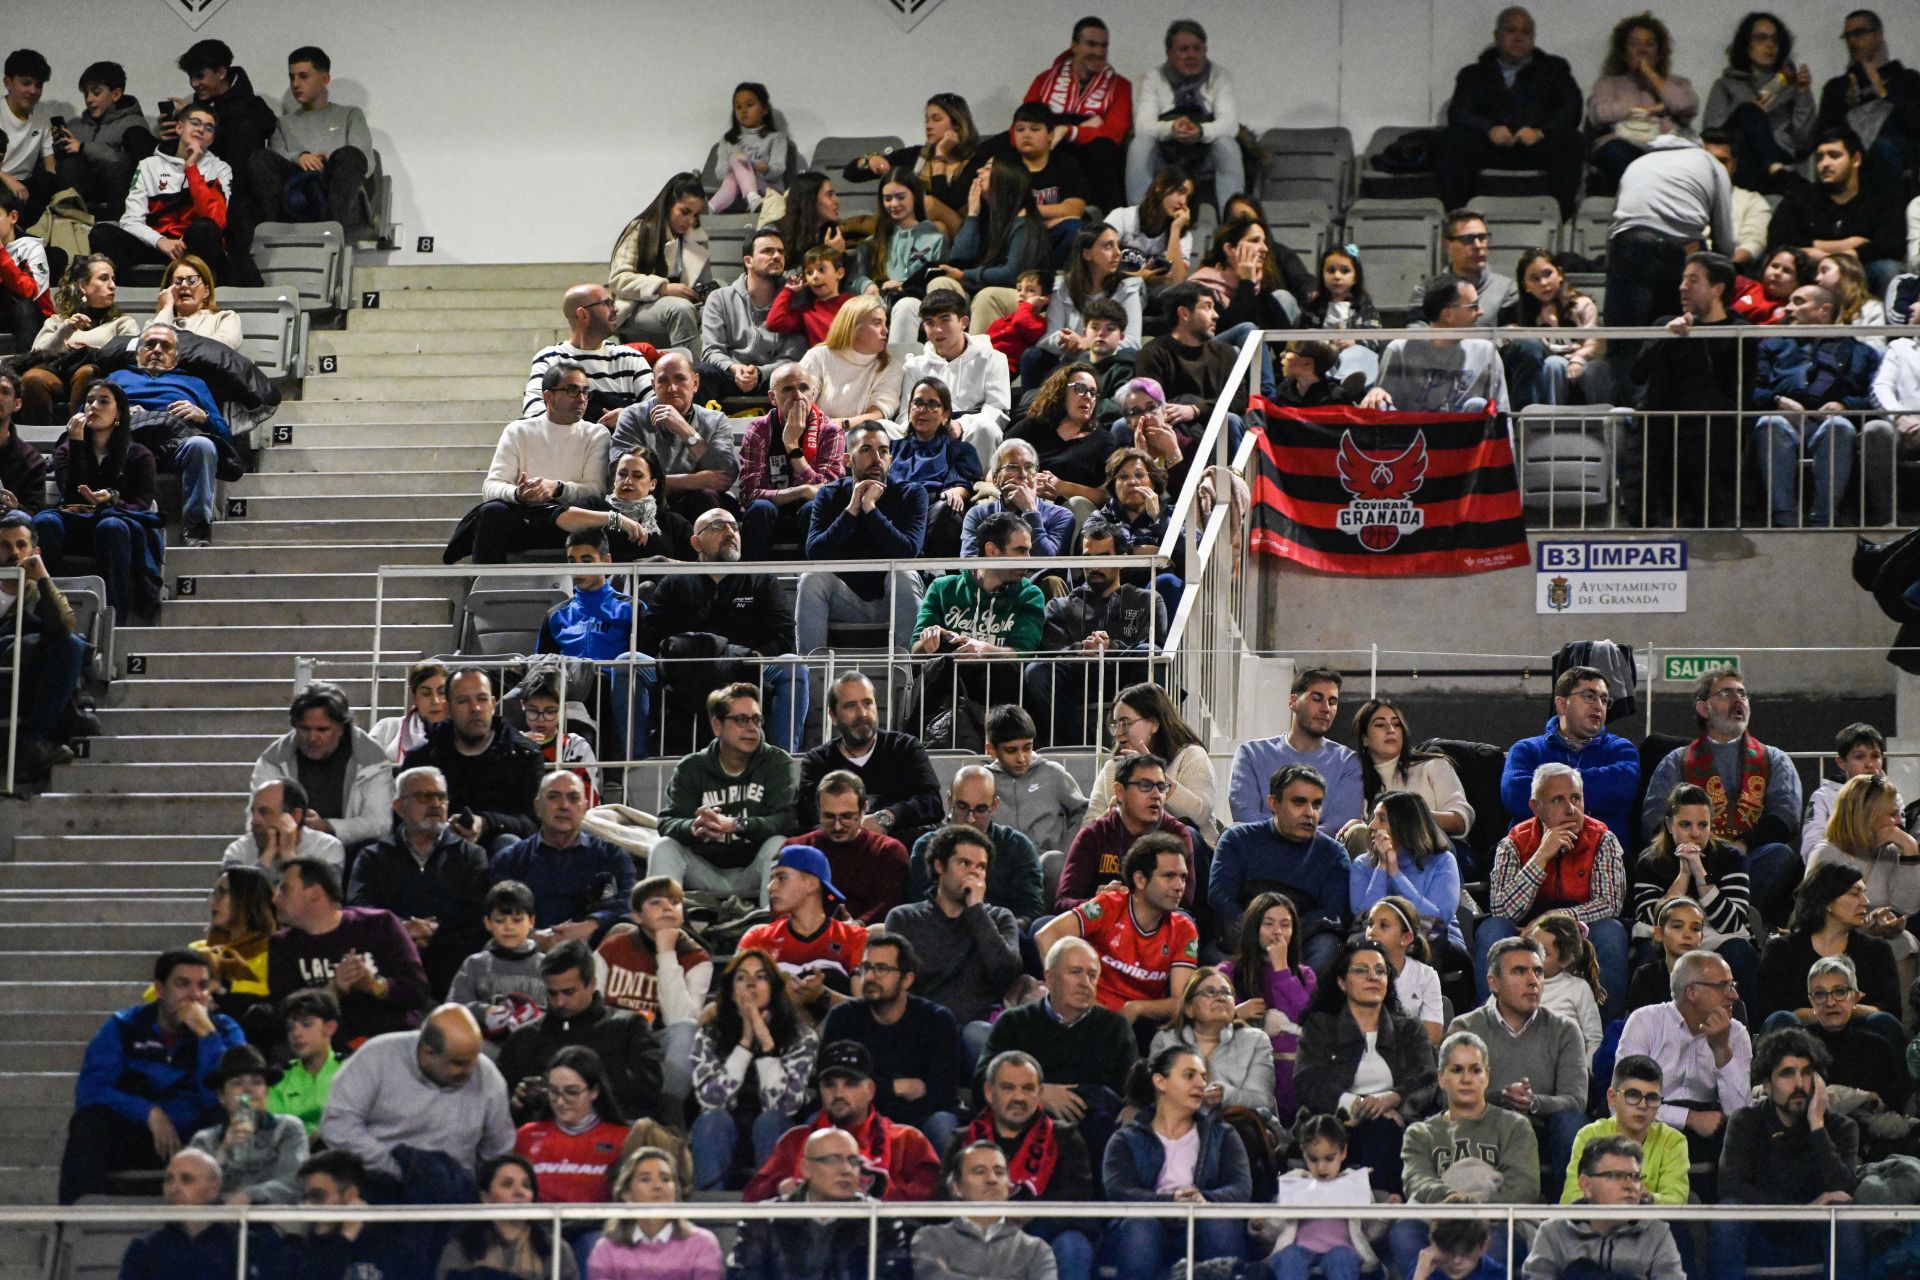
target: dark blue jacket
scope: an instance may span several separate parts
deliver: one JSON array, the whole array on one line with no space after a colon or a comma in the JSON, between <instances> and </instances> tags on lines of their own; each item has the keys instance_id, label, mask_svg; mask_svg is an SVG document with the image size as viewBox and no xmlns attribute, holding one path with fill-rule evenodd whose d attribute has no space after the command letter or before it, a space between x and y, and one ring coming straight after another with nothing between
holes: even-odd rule
<instances>
[{"instance_id":1,"label":"dark blue jacket","mask_svg":"<svg viewBox=\"0 0 1920 1280\"><path fill-rule=\"evenodd\" d=\"M1584 100L1566 59L1536 50L1508 87L1495 50L1491 47L1458 73L1448 112L1448 123L1485 137L1496 125L1515 130L1528 126L1545 131L1578 129Z\"/></svg>"},{"instance_id":2,"label":"dark blue jacket","mask_svg":"<svg viewBox=\"0 0 1920 1280\"><path fill-rule=\"evenodd\" d=\"M1520 740L1509 750L1501 783L1501 798L1514 824L1531 817L1530 803L1533 773L1539 765L1551 762L1566 764L1581 772L1587 813L1607 826L1626 848L1638 848L1633 803L1639 787L1640 769L1639 753L1630 741L1608 730L1576 752L1560 733L1557 716L1549 716L1543 736Z\"/></svg>"},{"instance_id":3,"label":"dark blue jacket","mask_svg":"<svg viewBox=\"0 0 1920 1280\"><path fill-rule=\"evenodd\" d=\"M206 1082L226 1050L245 1043L237 1022L221 1014L212 1015L213 1033L201 1039L184 1030L171 1047L158 1034L158 1003L150 1002L114 1012L92 1038L85 1053L75 1092L76 1110L103 1105L122 1118L144 1129L150 1110L158 1105L184 1137L199 1128L207 1112L217 1106L218 1098Z\"/></svg>"},{"instance_id":4,"label":"dark blue jacket","mask_svg":"<svg viewBox=\"0 0 1920 1280\"><path fill-rule=\"evenodd\" d=\"M1779 337L1762 340L1759 351L1758 380L1752 396L1755 409L1775 409L1782 396L1795 401L1811 412L1824 404L1838 402L1850 409L1873 409L1872 384L1881 359L1879 351L1851 337L1812 339Z\"/></svg>"},{"instance_id":5,"label":"dark blue jacket","mask_svg":"<svg viewBox=\"0 0 1920 1280\"><path fill-rule=\"evenodd\" d=\"M535 926L544 929L567 921L595 918L603 931L628 912L628 897L637 879L632 858L626 852L590 835L582 834L575 845L563 850L547 846L537 831L494 856L489 871L489 884L511 879L526 884L535 897Z\"/></svg>"},{"instance_id":6,"label":"dark blue jacket","mask_svg":"<svg viewBox=\"0 0 1920 1280\"><path fill-rule=\"evenodd\" d=\"M804 549L808 560L912 558L920 555L927 528L928 490L918 485L889 483L871 511L853 517L848 510L857 479L848 475L820 490L811 505L811 522ZM864 601L878 600L886 593L887 576L882 572L841 574L842 582Z\"/></svg>"},{"instance_id":7,"label":"dark blue jacket","mask_svg":"<svg viewBox=\"0 0 1920 1280\"><path fill-rule=\"evenodd\" d=\"M1234 825L1221 836L1214 855L1208 881L1208 901L1223 931L1239 918L1255 886L1281 886L1299 909L1299 931L1302 941L1322 932L1344 932L1350 915L1349 894L1351 860L1341 844L1323 831L1318 831L1306 845L1280 836L1270 820Z\"/></svg>"},{"instance_id":8,"label":"dark blue jacket","mask_svg":"<svg viewBox=\"0 0 1920 1280\"><path fill-rule=\"evenodd\" d=\"M603 585L592 591L576 590L572 597L552 609L545 619L536 647L539 653L558 653L570 657L610 661L635 648L634 603L630 597L614 589L610 582ZM641 605L642 618L647 610Z\"/></svg>"},{"instance_id":9,"label":"dark blue jacket","mask_svg":"<svg viewBox=\"0 0 1920 1280\"><path fill-rule=\"evenodd\" d=\"M943 430L930 441L923 441L911 433L894 444L893 459L889 472L889 483L893 485L916 485L928 490L930 503L944 489L958 485L971 486L984 477L977 451L963 440L950 435Z\"/></svg>"},{"instance_id":10,"label":"dark blue jacket","mask_svg":"<svg viewBox=\"0 0 1920 1280\"><path fill-rule=\"evenodd\" d=\"M1139 1112L1133 1122L1115 1132L1107 1144L1103 1162L1103 1179L1108 1200L1120 1201L1166 1201L1171 1197L1154 1190L1166 1159L1163 1144L1152 1128L1152 1111ZM1201 1140L1194 1175L1195 1185L1209 1203L1247 1202L1251 1195L1250 1170L1245 1148L1237 1132L1223 1121L1215 1109L1199 1111L1194 1120Z\"/></svg>"},{"instance_id":11,"label":"dark blue jacket","mask_svg":"<svg viewBox=\"0 0 1920 1280\"><path fill-rule=\"evenodd\" d=\"M231 1223L211 1223L194 1237L174 1223L135 1238L126 1248L119 1272L119 1280L234 1280L237 1267L237 1231ZM255 1228L249 1242L265 1249L270 1254L277 1253L272 1228ZM259 1256L250 1249L249 1277L262 1275Z\"/></svg>"}]
</instances>

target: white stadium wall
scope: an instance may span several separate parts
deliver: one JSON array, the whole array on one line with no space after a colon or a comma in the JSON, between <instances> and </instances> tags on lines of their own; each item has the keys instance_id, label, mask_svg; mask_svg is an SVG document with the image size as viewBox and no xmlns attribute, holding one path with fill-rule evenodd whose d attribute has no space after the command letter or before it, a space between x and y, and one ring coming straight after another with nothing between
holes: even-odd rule
<instances>
[{"instance_id":1,"label":"white stadium wall","mask_svg":"<svg viewBox=\"0 0 1920 1280\"><path fill-rule=\"evenodd\" d=\"M365 109L396 189L394 210L404 244L392 262L465 263L572 261L604 257L619 229L675 169L698 166L724 127L731 85L744 78L765 81L803 150L825 135L890 134L916 139L924 97L939 89L964 93L984 126L1004 124L1030 80L1066 43L1075 18L1097 12L1112 28L1114 64L1136 80L1159 61L1160 37L1171 16L1195 16L1208 28L1213 56L1234 75L1243 118L1255 127L1347 125L1361 148L1376 126L1430 120L1450 91L1453 73L1486 46L1498 0L1071 0L921 0L919 25L905 32L887 0L699 0L568 0L567 4L452 0L7 0L4 43L39 47L55 68L48 98L65 115L77 110L79 69L99 57L121 62L142 101L186 91L172 60L198 37L224 39L270 101L282 102L285 52L306 42L325 46L336 65L336 97ZM1542 48L1569 58L1582 85L1595 78L1612 22L1642 6L1547 1L1534 6ZM1676 66L1705 96L1744 3L1664 5L1676 41ZM1782 7L1817 77L1834 75L1842 63L1838 31L1850 4L1820 0ZM1907 42L1896 5L1885 5L1895 56L1920 54L1920 27ZM196 34L179 15L213 10ZM413 252L420 235L435 238L431 258Z\"/></svg>"}]
</instances>

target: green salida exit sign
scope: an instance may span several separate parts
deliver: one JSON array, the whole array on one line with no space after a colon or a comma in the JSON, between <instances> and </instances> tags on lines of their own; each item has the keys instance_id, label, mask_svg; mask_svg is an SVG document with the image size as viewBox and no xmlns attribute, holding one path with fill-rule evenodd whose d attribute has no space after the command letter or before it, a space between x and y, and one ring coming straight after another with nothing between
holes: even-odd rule
<instances>
[{"instance_id":1,"label":"green salida exit sign","mask_svg":"<svg viewBox=\"0 0 1920 1280\"><path fill-rule=\"evenodd\" d=\"M1737 673L1741 670L1738 655L1728 654L1671 653L1662 655L1662 679L1667 682L1688 683L1698 679L1705 671L1717 668L1727 668Z\"/></svg>"}]
</instances>

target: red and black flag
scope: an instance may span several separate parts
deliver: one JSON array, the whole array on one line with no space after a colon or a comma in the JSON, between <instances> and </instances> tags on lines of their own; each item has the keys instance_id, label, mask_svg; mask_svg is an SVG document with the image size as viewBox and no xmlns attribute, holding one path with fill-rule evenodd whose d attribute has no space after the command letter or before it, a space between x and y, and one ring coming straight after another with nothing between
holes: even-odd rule
<instances>
[{"instance_id":1,"label":"red and black flag","mask_svg":"<svg viewBox=\"0 0 1920 1280\"><path fill-rule=\"evenodd\" d=\"M1289 410L1274 406L1258 439L1251 546L1325 573L1378 576L1418 576L1481 572L1527 564L1529 555L1511 444L1500 415L1389 412L1347 406Z\"/></svg>"}]
</instances>

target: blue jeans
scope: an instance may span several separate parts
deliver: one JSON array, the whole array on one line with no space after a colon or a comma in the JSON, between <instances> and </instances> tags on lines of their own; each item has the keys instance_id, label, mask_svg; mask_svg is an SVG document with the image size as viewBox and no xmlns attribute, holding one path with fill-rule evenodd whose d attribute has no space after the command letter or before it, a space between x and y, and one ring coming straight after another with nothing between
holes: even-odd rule
<instances>
[{"instance_id":1,"label":"blue jeans","mask_svg":"<svg viewBox=\"0 0 1920 1280\"><path fill-rule=\"evenodd\" d=\"M1825 527L1833 523L1835 498L1844 491L1852 473L1858 428L1845 417L1834 415L1808 425L1803 446L1800 427L1784 416L1771 415L1757 419L1752 429L1752 443L1768 487L1773 521L1776 527L1798 527L1801 523L1802 497L1799 484L1799 461L1803 454L1812 458L1812 506L1804 521L1810 527Z\"/></svg>"},{"instance_id":2,"label":"blue jeans","mask_svg":"<svg viewBox=\"0 0 1920 1280\"><path fill-rule=\"evenodd\" d=\"M1580 1110L1568 1110L1550 1114L1538 1123L1537 1134L1541 1140L1541 1185L1551 1193L1546 1197L1551 1201L1558 1201L1557 1191L1564 1186L1566 1173L1577 1134L1587 1121L1587 1116Z\"/></svg>"},{"instance_id":3,"label":"blue jeans","mask_svg":"<svg viewBox=\"0 0 1920 1280\"><path fill-rule=\"evenodd\" d=\"M700 1190L720 1189L732 1164L738 1137L738 1128L734 1114L726 1111L708 1111L701 1114L691 1126L689 1144L694 1167L695 1187ZM792 1124L791 1118L776 1112L762 1112L751 1125L751 1140L755 1169L766 1162L780 1138Z\"/></svg>"},{"instance_id":4,"label":"blue jeans","mask_svg":"<svg viewBox=\"0 0 1920 1280\"><path fill-rule=\"evenodd\" d=\"M803 547L810 518L811 503L798 503L780 506L766 499L759 499L748 504L741 514L740 525L742 560L761 561L771 559L775 541L798 541ZM799 558L805 554L803 549L795 555Z\"/></svg>"},{"instance_id":5,"label":"blue jeans","mask_svg":"<svg viewBox=\"0 0 1920 1280\"><path fill-rule=\"evenodd\" d=\"M657 682L657 670L652 657L636 650L619 654L618 662L635 664L605 668L610 688L610 700L606 716L608 728L606 758L611 758L612 751L624 751L624 759L637 761L648 758L654 687Z\"/></svg>"},{"instance_id":6,"label":"blue jeans","mask_svg":"<svg viewBox=\"0 0 1920 1280\"><path fill-rule=\"evenodd\" d=\"M177 441L163 460L165 470L180 474L184 490L183 499L182 523L187 529L199 524L211 524L214 513L214 493L218 452L212 439L205 436L194 436Z\"/></svg>"},{"instance_id":7,"label":"blue jeans","mask_svg":"<svg viewBox=\"0 0 1920 1280\"><path fill-rule=\"evenodd\" d=\"M1772 1223L1746 1220L1716 1221L1709 1225L1710 1276L1715 1280L1745 1280L1751 1238L1757 1232L1764 1245L1762 1256L1768 1266L1822 1262L1828 1257L1829 1229L1820 1223ZM1863 1243L1859 1224L1844 1222L1838 1225L1836 1244L1837 1277L1855 1278L1864 1274Z\"/></svg>"},{"instance_id":8,"label":"blue jeans","mask_svg":"<svg viewBox=\"0 0 1920 1280\"><path fill-rule=\"evenodd\" d=\"M1044 1219L1031 1224L1030 1232L1045 1238L1056 1262L1057 1280L1093 1280L1095 1249L1093 1244L1083 1232L1071 1229L1063 1230L1048 1237L1043 1235Z\"/></svg>"},{"instance_id":9,"label":"blue jeans","mask_svg":"<svg viewBox=\"0 0 1920 1280\"><path fill-rule=\"evenodd\" d=\"M65 709L79 685L87 647L85 638L77 634L37 634L30 632L24 636L18 663L14 664L25 679L19 687L20 736L22 744L50 744ZM0 623L0 662L4 662L13 647L12 628ZM5 678L0 678L0 700L5 698Z\"/></svg>"},{"instance_id":10,"label":"blue jeans","mask_svg":"<svg viewBox=\"0 0 1920 1280\"><path fill-rule=\"evenodd\" d=\"M116 626L128 624L133 588L133 555L136 542L144 534L137 522L115 514L67 513L48 508L33 515L33 528L48 571L57 576L63 573L62 557L69 544L78 554L90 551L101 563L109 603L114 611Z\"/></svg>"},{"instance_id":11,"label":"blue jeans","mask_svg":"<svg viewBox=\"0 0 1920 1280\"><path fill-rule=\"evenodd\" d=\"M931 1114L918 1127L931 1145L936 1154L944 1156L953 1137L962 1124L962 1117L955 1112L942 1111Z\"/></svg>"},{"instance_id":12,"label":"blue jeans","mask_svg":"<svg viewBox=\"0 0 1920 1280\"><path fill-rule=\"evenodd\" d=\"M1323 971L1338 955L1342 944L1342 937L1337 931L1327 930L1314 935L1303 942L1301 948L1302 960L1318 973Z\"/></svg>"},{"instance_id":13,"label":"blue jeans","mask_svg":"<svg viewBox=\"0 0 1920 1280\"><path fill-rule=\"evenodd\" d=\"M1099 1248L1098 1274L1104 1280L1158 1280L1177 1262L1184 1261L1186 1240L1184 1223L1176 1219L1124 1219L1111 1223ZM1195 1222L1195 1261L1223 1258L1242 1259L1246 1253L1246 1230L1241 1222L1217 1219L1203 1219Z\"/></svg>"},{"instance_id":14,"label":"blue jeans","mask_svg":"<svg viewBox=\"0 0 1920 1280\"><path fill-rule=\"evenodd\" d=\"M888 622L891 600L891 648L902 653L912 645L920 597L919 581L911 572L898 571L890 588L884 585L878 597L868 601L846 584L839 574L827 569L800 575L795 611L798 646L803 656L827 647L829 628L834 621L875 624Z\"/></svg>"},{"instance_id":15,"label":"blue jeans","mask_svg":"<svg viewBox=\"0 0 1920 1280\"><path fill-rule=\"evenodd\" d=\"M1326 1280L1358 1280L1361 1270L1359 1255L1350 1247L1336 1247L1323 1254L1317 1254L1297 1244L1292 1244L1276 1252L1269 1262L1274 1280L1309 1280L1316 1263Z\"/></svg>"},{"instance_id":16,"label":"blue jeans","mask_svg":"<svg viewBox=\"0 0 1920 1280\"><path fill-rule=\"evenodd\" d=\"M1222 207L1230 196L1246 191L1244 163L1236 137L1216 137L1206 144L1206 158L1198 167L1187 166L1189 175L1196 179L1208 171L1214 176L1215 207ZM1136 133L1127 144L1125 180L1128 203L1137 205L1143 200L1155 174L1175 158L1164 151L1160 142L1147 134ZM1190 151L1202 144L1194 144L1194 148L1179 146L1174 151Z\"/></svg>"},{"instance_id":17,"label":"blue jeans","mask_svg":"<svg viewBox=\"0 0 1920 1280\"><path fill-rule=\"evenodd\" d=\"M663 1072L662 1095L673 1102L684 1104L690 1099L692 1091L692 1054L694 1037L698 1026L697 1021L684 1021L670 1024L655 1033L661 1042Z\"/></svg>"},{"instance_id":18,"label":"blue jeans","mask_svg":"<svg viewBox=\"0 0 1920 1280\"><path fill-rule=\"evenodd\" d=\"M1623 1015L1621 1008L1629 981L1628 934L1617 917L1588 922L1588 936L1598 957L1601 980L1608 996L1601 1010L1603 1024ZM1520 931L1509 918L1493 916L1482 920L1476 928L1473 943L1474 956L1473 973L1477 994L1483 1002L1489 995L1486 973L1488 955L1493 945L1505 938L1517 936Z\"/></svg>"},{"instance_id":19,"label":"blue jeans","mask_svg":"<svg viewBox=\"0 0 1920 1280\"><path fill-rule=\"evenodd\" d=\"M1503 354L1513 411L1517 411L1536 404L1556 406L1570 403L1571 382L1568 363L1565 357L1548 353L1543 341L1532 339L1515 339L1510 341Z\"/></svg>"}]
</instances>

